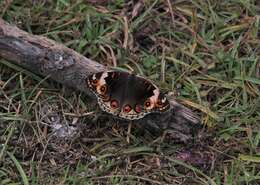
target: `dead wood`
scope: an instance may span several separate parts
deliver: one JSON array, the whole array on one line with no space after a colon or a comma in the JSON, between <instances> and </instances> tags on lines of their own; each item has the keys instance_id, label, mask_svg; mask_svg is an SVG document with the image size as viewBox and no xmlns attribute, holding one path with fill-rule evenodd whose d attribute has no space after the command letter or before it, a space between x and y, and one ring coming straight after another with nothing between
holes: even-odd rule
<instances>
[{"instance_id":1,"label":"dead wood","mask_svg":"<svg viewBox=\"0 0 260 185\"><path fill-rule=\"evenodd\" d=\"M105 66L87 58L61 44L58 43L45 37L30 34L16 27L5 22L4 20L0 19L0 56L5 59L16 65L18 65L42 76L49 76L49 78L67 86L77 89L86 93L90 94L85 83L85 78L89 75L93 73L106 70ZM200 121L192 112L192 111L176 102L175 100L171 100L172 110L164 114L156 114L150 115L139 121L141 125L149 126L149 127L154 128L154 131L169 129L175 136L175 131L183 133L187 135L191 135L195 126Z\"/></svg>"},{"instance_id":2,"label":"dead wood","mask_svg":"<svg viewBox=\"0 0 260 185\"><path fill-rule=\"evenodd\" d=\"M13 63L43 76L50 76L50 78L58 82L71 87L76 88L82 91L88 92L87 88L84 81L87 76L92 73L101 71L105 70L105 66L91 60L79 54L73 50L68 48L63 45L53 41L45 37L30 34L20 29L5 22L4 20L0 19L0 56Z\"/></svg>"}]
</instances>

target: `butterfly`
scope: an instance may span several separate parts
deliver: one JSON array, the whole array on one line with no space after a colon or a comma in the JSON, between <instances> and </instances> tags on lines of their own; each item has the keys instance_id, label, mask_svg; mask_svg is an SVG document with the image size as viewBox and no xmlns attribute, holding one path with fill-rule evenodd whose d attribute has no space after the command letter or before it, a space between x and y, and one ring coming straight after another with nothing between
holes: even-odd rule
<instances>
[{"instance_id":1,"label":"butterfly","mask_svg":"<svg viewBox=\"0 0 260 185\"><path fill-rule=\"evenodd\" d=\"M113 70L111 71L107 71L95 73L87 77L86 82L90 90L94 93L97 98L97 101L100 107L103 111L116 116L122 118L129 120L135 120L140 119L147 115L151 113L159 112L164 112L170 109L170 104L165 95L161 92L157 86L150 81L140 76L131 73Z\"/></svg>"}]
</instances>

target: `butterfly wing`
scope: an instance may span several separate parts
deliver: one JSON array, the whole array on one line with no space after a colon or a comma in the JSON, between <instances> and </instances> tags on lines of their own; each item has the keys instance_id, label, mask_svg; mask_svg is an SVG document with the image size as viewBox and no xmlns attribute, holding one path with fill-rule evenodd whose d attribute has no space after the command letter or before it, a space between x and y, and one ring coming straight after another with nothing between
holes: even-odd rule
<instances>
[{"instance_id":1,"label":"butterfly wing","mask_svg":"<svg viewBox=\"0 0 260 185\"><path fill-rule=\"evenodd\" d=\"M129 120L139 119L150 113L155 112L163 112L169 109L170 105L167 99L160 91L158 87L148 80L142 77L132 74L126 72L116 71L108 71L106 72L102 72L91 75L87 78L87 83L92 92L96 95L99 105L103 111L110 113Z\"/></svg>"},{"instance_id":2,"label":"butterfly wing","mask_svg":"<svg viewBox=\"0 0 260 185\"><path fill-rule=\"evenodd\" d=\"M169 109L170 105L167 99L164 95L164 94L160 92L159 88L150 81L142 77L136 75L132 75L128 82L127 89L126 88L124 99L122 111L121 111L119 116L128 119L139 119L150 113L155 112L163 112ZM130 105L132 109L132 110L128 112L123 110L126 105Z\"/></svg>"}]
</instances>

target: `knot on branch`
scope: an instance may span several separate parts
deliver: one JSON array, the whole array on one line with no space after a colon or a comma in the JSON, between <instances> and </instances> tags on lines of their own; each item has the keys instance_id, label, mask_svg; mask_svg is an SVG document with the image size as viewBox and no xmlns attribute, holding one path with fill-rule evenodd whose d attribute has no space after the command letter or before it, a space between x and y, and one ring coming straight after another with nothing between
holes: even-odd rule
<instances>
[{"instance_id":1,"label":"knot on branch","mask_svg":"<svg viewBox=\"0 0 260 185\"><path fill-rule=\"evenodd\" d=\"M52 72L64 69L65 68L69 67L75 64L75 61L72 55L66 53L63 51L51 50L47 50L45 54L45 55L42 60L44 60L44 65L42 65L42 69L41 69L43 73L48 72Z\"/></svg>"}]
</instances>

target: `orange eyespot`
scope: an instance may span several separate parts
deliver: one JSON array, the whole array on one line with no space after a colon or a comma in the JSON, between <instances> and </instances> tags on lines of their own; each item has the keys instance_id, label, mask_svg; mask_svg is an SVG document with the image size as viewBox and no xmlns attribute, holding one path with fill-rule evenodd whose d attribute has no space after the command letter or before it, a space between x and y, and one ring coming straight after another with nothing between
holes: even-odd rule
<instances>
[{"instance_id":1,"label":"orange eyespot","mask_svg":"<svg viewBox=\"0 0 260 185\"><path fill-rule=\"evenodd\" d=\"M141 105L137 104L135 107L135 112L137 113L141 113L142 111Z\"/></svg>"},{"instance_id":2,"label":"orange eyespot","mask_svg":"<svg viewBox=\"0 0 260 185\"><path fill-rule=\"evenodd\" d=\"M147 100L144 104L145 107L147 108L151 106L151 104L150 100Z\"/></svg>"},{"instance_id":3,"label":"orange eyespot","mask_svg":"<svg viewBox=\"0 0 260 185\"><path fill-rule=\"evenodd\" d=\"M157 105L162 106L163 105L161 100L158 100L157 103Z\"/></svg>"},{"instance_id":4,"label":"orange eyespot","mask_svg":"<svg viewBox=\"0 0 260 185\"><path fill-rule=\"evenodd\" d=\"M110 106L114 109L118 108L119 106L118 101L114 100L113 99L110 103Z\"/></svg>"},{"instance_id":5,"label":"orange eyespot","mask_svg":"<svg viewBox=\"0 0 260 185\"><path fill-rule=\"evenodd\" d=\"M103 94L107 92L107 87L108 86L104 85L100 87L100 92L103 93Z\"/></svg>"},{"instance_id":6,"label":"orange eyespot","mask_svg":"<svg viewBox=\"0 0 260 185\"><path fill-rule=\"evenodd\" d=\"M99 82L97 81L99 80L95 79L91 81L92 85L95 85Z\"/></svg>"},{"instance_id":7,"label":"orange eyespot","mask_svg":"<svg viewBox=\"0 0 260 185\"><path fill-rule=\"evenodd\" d=\"M132 109L130 105L126 105L126 107L125 105L123 111L127 113L129 113Z\"/></svg>"}]
</instances>

